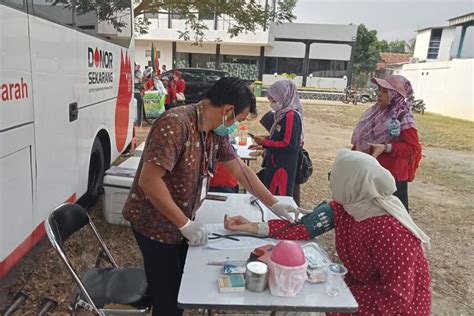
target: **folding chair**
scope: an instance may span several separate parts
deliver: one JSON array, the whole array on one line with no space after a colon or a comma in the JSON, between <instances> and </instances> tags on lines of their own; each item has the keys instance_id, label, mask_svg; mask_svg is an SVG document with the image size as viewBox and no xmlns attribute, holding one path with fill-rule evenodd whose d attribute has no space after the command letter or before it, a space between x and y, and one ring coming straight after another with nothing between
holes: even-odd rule
<instances>
[{"instance_id":1,"label":"folding chair","mask_svg":"<svg viewBox=\"0 0 474 316\"><path fill-rule=\"evenodd\" d=\"M49 240L70 272L77 285L70 300L69 308L74 316L81 309L85 309L100 315L132 315L149 313L151 303L151 297L147 295L147 284L144 269L119 268L96 228L83 207L76 204L66 203L53 210L45 220L45 227ZM64 243L68 238L88 224L100 244L101 248L95 267L86 271L82 277L79 276L66 255ZM106 259L113 267L98 268L102 257Z\"/></svg>"}]
</instances>

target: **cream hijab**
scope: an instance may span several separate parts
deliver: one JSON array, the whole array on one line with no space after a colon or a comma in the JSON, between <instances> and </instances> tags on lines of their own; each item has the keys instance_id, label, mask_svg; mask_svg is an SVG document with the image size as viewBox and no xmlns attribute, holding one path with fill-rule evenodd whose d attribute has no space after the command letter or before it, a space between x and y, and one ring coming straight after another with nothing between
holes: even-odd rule
<instances>
[{"instance_id":1,"label":"cream hijab","mask_svg":"<svg viewBox=\"0 0 474 316\"><path fill-rule=\"evenodd\" d=\"M392 195L396 190L395 180L388 170L382 167L375 158L365 153L344 149L339 152L333 165L330 176L330 187L333 195L333 199L338 203L343 205L345 210L349 214L357 221L361 221L375 216L390 215L397 219L400 223L410 231L424 244L429 248L430 244L430 238L416 225L399 199Z\"/></svg>"}]
</instances>

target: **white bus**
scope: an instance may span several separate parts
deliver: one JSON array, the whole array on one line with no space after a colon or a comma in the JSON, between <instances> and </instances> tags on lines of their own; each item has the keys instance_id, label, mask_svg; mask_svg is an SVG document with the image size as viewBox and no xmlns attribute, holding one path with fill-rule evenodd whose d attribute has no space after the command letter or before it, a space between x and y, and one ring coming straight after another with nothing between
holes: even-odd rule
<instances>
[{"instance_id":1,"label":"white bus","mask_svg":"<svg viewBox=\"0 0 474 316\"><path fill-rule=\"evenodd\" d=\"M94 8L90 9L91 0L0 0L0 279L44 236L43 220L50 210L63 202L90 201L97 199L105 171L113 160L130 145L133 135L133 55L133 18L131 0L111 1L110 6L114 3L126 4L113 18L119 25L111 23L111 19L98 18Z\"/></svg>"}]
</instances>

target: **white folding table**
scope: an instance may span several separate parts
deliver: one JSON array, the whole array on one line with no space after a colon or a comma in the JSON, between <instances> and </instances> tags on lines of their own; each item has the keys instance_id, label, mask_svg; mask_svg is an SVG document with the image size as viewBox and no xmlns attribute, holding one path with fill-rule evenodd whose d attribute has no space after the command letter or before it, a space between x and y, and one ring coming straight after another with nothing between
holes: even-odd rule
<instances>
[{"instance_id":1,"label":"white folding table","mask_svg":"<svg viewBox=\"0 0 474 316\"><path fill-rule=\"evenodd\" d=\"M182 308L217 310L262 310L274 311L351 312L357 311L358 305L347 286L339 296L332 297L327 295L325 291L325 284L311 284L306 281L303 290L294 297L276 297L271 295L268 289L262 293L255 293L248 291L233 293L219 293L217 285L217 276L222 273L222 267L207 264L211 262L234 261L246 261L254 247L247 249L236 249L216 250L201 246L198 247L189 247L178 297L178 305ZM233 215L242 215L253 221L259 221L261 216L259 209L249 203L250 194L221 194L229 197L226 202L206 200L197 212L196 221L210 224L223 222L224 214ZM272 212L261 204L264 211L265 220L276 217ZM291 197L277 197L282 201L296 205Z\"/></svg>"}]
</instances>

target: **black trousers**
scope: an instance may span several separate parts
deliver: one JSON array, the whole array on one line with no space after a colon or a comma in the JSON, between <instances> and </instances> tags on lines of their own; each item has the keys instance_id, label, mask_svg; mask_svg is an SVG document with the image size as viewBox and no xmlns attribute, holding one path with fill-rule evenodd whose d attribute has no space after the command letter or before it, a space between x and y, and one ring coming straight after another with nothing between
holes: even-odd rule
<instances>
[{"instance_id":1,"label":"black trousers","mask_svg":"<svg viewBox=\"0 0 474 316\"><path fill-rule=\"evenodd\" d=\"M398 197L409 213L408 193L408 182L406 181L399 181L401 182L396 182L397 191L393 194L394 196Z\"/></svg>"},{"instance_id":2,"label":"black trousers","mask_svg":"<svg viewBox=\"0 0 474 316\"><path fill-rule=\"evenodd\" d=\"M184 310L177 308L177 299L188 246L185 242L177 245L173 244L166 244L152 240L142 235L134 230L134 234L143 256L145 270L149 291L152 297L153 307L153 316L181 316Z\"/></svg>"}]
</instances>

